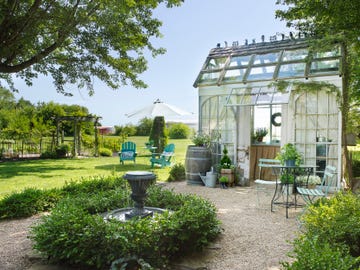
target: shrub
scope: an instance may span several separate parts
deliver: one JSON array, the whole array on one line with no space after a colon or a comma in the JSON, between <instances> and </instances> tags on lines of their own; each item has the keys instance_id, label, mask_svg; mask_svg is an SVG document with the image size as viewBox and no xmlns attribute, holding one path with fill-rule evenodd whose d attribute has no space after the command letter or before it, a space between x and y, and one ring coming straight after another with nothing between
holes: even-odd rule
<instances>
[{"instance_id":1,"label":"shrub","mask_svg":"<svg viewBox=\"0 0 360 270\"><path fill-rule=\"evenodd\" d=\"M170 170L168 179L167 179L169 182L174 181L178 181L185 180L186 176L185 175L185 168L183 164L179 163L178 163L173 166L172 166Z\"/></svg>"},{"instance_id":2,"label":"shrub","mask_svg":"<svg viewBox=\"0 0 360 270\"><path fill-rule=\"evenodd\" d=\"M220 233L220 224L216 216L216 209L210 202L193 195L179 195L158 186L152 186L149 191L149 200L157 207L166 204L175 211L171 213L167 211L160 215L156 213L153 218L133 219L127 222L112 220L105 222L101 215L95 214L88 209L92 208L97 214L103 209L94 209L88 205L93 203L98 199L89 194L81 199L69 198L59 203L49 216L44 216L41 223L32 228L30 237L35 243L34 247L56 263L66 263L71 265L92 267L98 269L107 269L114 262L114 266L120 267L131 261L160 269L168 269L168 265L173 259L195 251L201 250ZM102 197L107 197L111 195L124 203L129 196L120 192L115 196L114 191L103 192ZM113 201L113 208L119 207L118 202Z\"/></svg>"},{"instance_id":3,"label":"shrub","mask_svg":"<svg viewBox=\"0 0 360 270\"><path fill-rule=\"evenodd\" d=\"M154 118L154 119L149 138L149 141L153 141L154 142L154 146L157 147L157 151L160 153L163 151L168 142L168 137L166 133L165 125L165 121L163 116L158 116Z\"/></svg>"},{"instance_id":4,"label":"shrub","mask_svg":"<svg viewBox=\"0 0 360 270\"><path fill-rule=\"evenodd\" d=\"M65 158L70 151L70 146L67 144L62 144L58 146L57 146L55 150L56 154L56 157L59 158Z\"/></svg>"},{"instance_id":5,"label":"shrub","mask_svg":"<svg viewBox=\"0 0 360 270\"><path fill-rule=\"evenodd\" d=\"M101 156L105 156L109 157L112 156L112 150L107 148L100 148L99 151L99 155Z\"/></svg>"},{"instance_id":6,"label":"shrub","mask_svg":"<svg viewBox=\"0 0 360 270\"><path fill-rule=\"evenodd\" d=\"M172 124L169 129L169 137L172 139L185 139L189 137L190 133L190 128L186 125L182 123L175 123L177 124Z\"/></svg>"},{"instance_id":7,"label":"shrub","mask_svg":"<svg viewBox=\"0 0 360 270\"><path fill-rule=\"evenodd\" d=\"M57 156L56 152L54 151L47 150L47 151L42 152L40 156L41 159L55 159Z\"/></svg>"},{"instance_id":8,"label":"shrub","mask_svg":"<svg viewBox=\"0 0 360 270\"><path fill-rule=\"evenodd\" d=\"M108 190L113 190L117 188L125 188L126 182L122 177L112 176L97 176L86 179L84 179L73 181L66 182L62 189L63 192L69 195L76 195L82 193L91 193L102 192Z\"/></svg>"},{"instance_id":9,"label":"shrub","mask_svg":"<svg viewBox=\"0 0 360 270\"><path fill-rule=\"evenodd\" d=\"M104 177L97 176L92 178L79 180L80 181L72 181L65 184L63 188L57 189L42 190L34 188L27 188L20 192L10 194L0 201L0 219L26 217L28 217L40 212L46 211L52 209L58 202L61 199L65 196L72 196L77 197L81 194L91 193L95 195L110 190L114 190L118 188L122 190L126 190L126 181L121 177L112 176ZM109 203L104 202L105 198L103 201L100 194L96 200L104 204L103 206L105 210ZM94 205L93 208L99 208L98 206ZM109 200L114 200L110 198Z\"/></svg>"},{"instance_id":10,"label":"shrub","mask_svg":"<svg viewBox=\"0 0 360 270\"><path fill-rule=\"evenodd\" d=\"M124 141L121 137L119 140L119 137L114 137L104 136L100 141L100 148L105 148L115 152L120 150L121 148L121 143Z\"/></svg>"},{"instance_id":11,"label":"shrub","mask_svg":"<svg viewBox=\"0 0 360 270\"><path fill-rule=\"evenodd\" d=\"M307 270L311 269L315 270L334 269L340 269L344 270L357 269L357 260L349 255L348 247L344 245L334 245L330 243L323 241L317 237L311 238L305 237L307 236L296 239L294 243L294 252L290 253L290 257L294 258L296 260L291 264L288 262L283 262L281 263L284 269L291 270Z\"/></svg>"},{"instance_id":12,"label":"shrub","mask_svg":"<svg viewBox=\"0 0 360 270\"><path fill-rule=\"evenodd\" d=\"M150 118L145 118L147 117L140 119L138 126L136 128L136 136L149 136L153 122L154 121Z\"/></svg>"},{"instance_id":13,"label":"shrub","mask_svg":"<svg viewBox=\"0 0 360 270\"><path fill-rule=\"evenodd\" d=\"M360 160L353 160L352 163L352 167L353 177L360 177Z\"/></svg>"},{"instance_id":14,"label":"shrub","mask_svg":"<svg viewBox=\"0 0 360 270\"><path fill-rule=\"evenodd\" d=\"M301 218L304 233L294 240L294 251L290 256L296 260L292 264L284 263L287 269L295 270L308 269L359 269L360 265L360 197L351 193L344 193L340 192L329 199L324 198L317 201L309 207Z\"/></svg>"},{"instance_id":15,"label":"shrub","mask_svg":"<svg viewBox=\"0 0 360 270\"><path fill-rule=\"evenodd\" d=\"M46 211L52 208L61 197L61 192L57 189L53 189L45 191L39 189L33 188L26 188L21 192L13 193L7 196L0 201L0 219L11 218L28 217L41 212Z\"/></svg>"}]
</instances>

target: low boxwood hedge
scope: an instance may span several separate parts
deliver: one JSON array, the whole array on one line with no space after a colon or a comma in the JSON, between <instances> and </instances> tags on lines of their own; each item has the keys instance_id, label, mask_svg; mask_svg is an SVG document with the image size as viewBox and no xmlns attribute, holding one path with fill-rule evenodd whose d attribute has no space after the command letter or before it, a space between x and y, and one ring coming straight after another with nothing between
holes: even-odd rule
<instances>
[{"instance_id":1,"label":"low boxwood hedge","mask_svg":"<svg viewBox=\"0 0 360 270\"><path fill-rule=\"evenodd\" d=\"M19 192L12 193L4 197L0 202L0 219L18 218L27 217L52 209L58 201L67 196L76 196L82 193L91 193L94 195L106 191L118 189L122 189L126 190L127 182L122 177L116 176L95 176L90 178L67 182L64 187L44 190L32 187L31 188L27 188ZM100 199L101 195L99 195Z\"/></svg>"},{"instance_id":2,"label":"low boxwood hedge","mask_svg":"<svg viewBox=\"0 0 360 270\"><path fill-rule=\"evenodd\" d=\"M31 232L31 238L34 243L34 247L54 263L64 263L81 267L90 267L98 269L108 269L113 263L113 269L124 269L131 260L139 265L160 269L169 269L169 264L171 260L202 249L220 233L220 223L216 215L216 209L210 202L197 196L176 194L159 186L152 186L148 191L148 199L145 205L170 209L162 214L157 214L152 218L138 219L122 222L115 220L105 221L100 214L108 210L130 206L129 193L119 189L104 191L95 195L88 193L83 193L76 197L69 197L63 200L52 210L51 214L42 218L42 222L34 227Z\"/></svg>"}]
</instances>

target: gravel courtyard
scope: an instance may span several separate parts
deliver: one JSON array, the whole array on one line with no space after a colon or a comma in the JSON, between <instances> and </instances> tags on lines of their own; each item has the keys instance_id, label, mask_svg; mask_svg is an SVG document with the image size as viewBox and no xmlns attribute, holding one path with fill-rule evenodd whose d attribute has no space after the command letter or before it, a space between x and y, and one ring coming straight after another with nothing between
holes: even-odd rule
<instances>
[{"instance_id":1,"label":"gravel courtyard","mask_svg":"<svg viewBox=\"0 0 360 270\"><path fill-rule=\"evenodd\" d=\"M178 269L229 270L262 270L267 269L271 270L280 269L279 260L290 260L285 254L292 249L289 243L295 236L298 229L296 217L302 209L289 209L289 219L285 219L285 209L281 207L275 208L275 212L270 211L271 194L260 193L260 201L257 200L257 193L255 187L237 187L226 189L189 185L185 182L165 183L166 187L178 192L196 194L212 201L218 209L218 215L222 223L224 231L217 241L203 252L176 263ZM29 227L39 219L38 215L30 218L0 222L0 269L4 270L37 269L66 269L57 267L45 266L37 257L32 255L30 240L27 237Z\"/></svg>"}]
</instances>

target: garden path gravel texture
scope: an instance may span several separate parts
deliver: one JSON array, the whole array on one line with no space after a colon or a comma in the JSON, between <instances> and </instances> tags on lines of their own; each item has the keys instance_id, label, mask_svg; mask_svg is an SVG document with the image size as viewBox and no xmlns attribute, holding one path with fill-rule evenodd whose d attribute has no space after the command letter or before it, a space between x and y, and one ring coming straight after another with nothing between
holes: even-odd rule
<instances>
[{"instance_id":1,"label":"garden path gravel texture","mask_svg":"<svg viewBox=\"0 0 360 270\"><path fill-rule=\"evenodd\" d=\"M218 208L218 216L222 223L223 232L218 239L202 252L193 255L180 261L174 262L173 270L197 269L208 270L272 270L281 269L279 261L286 261L290 260L287 254L292 248L290 241L294 238L299 229L296 217L301 213L301 209L289 209L289 219L285 219L285 208L276 206L275 212L270 212L271 189L269 193L261 192L258 197L255 187L235 187L226 189L212 188L201 186L189 185L185 182L165 183L166 188L172 189L176 192L196 194L210 200ZM35 255L31 248L31 241L27 238L29 229L33 223L40 219L38 215L30 218L4 221L0 221L0 270L19 270L26 269L33 270L70 269L47 266Z\"/></svg>"}]
</instances>

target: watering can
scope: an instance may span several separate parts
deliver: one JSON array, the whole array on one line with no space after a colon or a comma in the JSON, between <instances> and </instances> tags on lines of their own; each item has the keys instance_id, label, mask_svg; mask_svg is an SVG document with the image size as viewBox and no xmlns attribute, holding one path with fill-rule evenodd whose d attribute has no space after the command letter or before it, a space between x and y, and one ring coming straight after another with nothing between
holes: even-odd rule
<instances>
[{"instance_id":1,"label":"watering can","mask_svg":"<svg viewBox=\"0 0 360 270\"><path fill-rule=\"evenodd\" d=\"M200 177L202 181L205 185L206 187L210 187L214 188L216 185L217 176L216 172L213 171L213 168L211 168L211 171L206 172L206 174L205 176L200 173L199 174Z\"/></svg>"}]
</instances>

